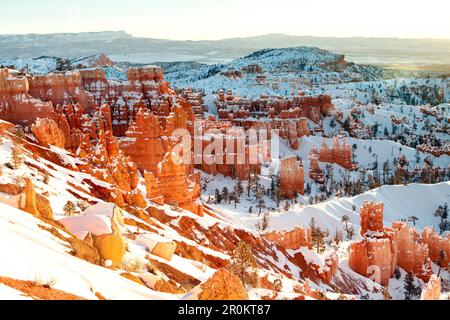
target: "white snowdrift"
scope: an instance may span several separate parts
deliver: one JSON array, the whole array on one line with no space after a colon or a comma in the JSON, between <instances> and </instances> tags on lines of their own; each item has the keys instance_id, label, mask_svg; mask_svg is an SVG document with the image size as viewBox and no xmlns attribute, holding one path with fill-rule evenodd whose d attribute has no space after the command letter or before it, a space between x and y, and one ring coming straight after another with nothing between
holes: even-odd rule
<instances>
[{"instance_id":1,"label":"white snowdrift","mask_svg":"<svg viewBox=\"0 0 450 320\"><path fill-rule=\"evenodd\" d=\"M54 288L90 299L97 299L94 293L98 292L108 299L130 299L134 300L153 299L172 299L172 295L156 292L122 277L117 273L111 270L91 264L68 254L70 250L64 243L47 232L38 227L42 222L28 214L0 202L0 275L16 279L35 281L48 281L53 279L56 283Z\"/></svg>"}]
</instances>

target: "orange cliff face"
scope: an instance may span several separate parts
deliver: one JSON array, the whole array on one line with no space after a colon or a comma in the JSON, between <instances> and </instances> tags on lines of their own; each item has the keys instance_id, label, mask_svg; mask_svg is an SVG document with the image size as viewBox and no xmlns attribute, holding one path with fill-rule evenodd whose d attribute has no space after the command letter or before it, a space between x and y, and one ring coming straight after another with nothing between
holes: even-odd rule
<instances>
[{"instance_id":1,"label":"orange cliff face","mask_svg":"<svg viewBox=\"0 0 450 320\"><path fill-rule=\"evenodd\" d=\"M325 179L324 173L322 169L320 168L319 163L319 159L320 157L319 152L316 148L312 148L309 157L310 164L309 167L309 177L313 180L319 183L323 184Z\"/></svg>"},{"instance_id":2,"label":"orange cliff face","mask_svg":"<svg viewBox=\"0 0 450 320\"><path fill-rule=\"evenodd\" d=\"M445 248L450 244L449 238L443 239L436 235L429 228L424 229L422 238L415 228L411 228L404 222L394 222L391 228L383 227L383 204L366 202L361 209L361 239L351 244L349 263L350 267L356 272L372 279L383 285L387 285L397 266L402 268L406 271L412 273L425 281L429 280L433 273L431 267L431 259L437 259L436 251ZM427 243L435 244L434 253L434 257L430 257L430 251Z\"/></svg>"},{"instance_id":3,"label":"orange cliff face","mask_svg":"<svg viewBox=\"0 0 450 320\"><path fill-rule=\"evenodd\" d=\"M70 165L72 170L77 170L91 174L100 180L110 183L113 188L96 186L95 195L105 200L114 202L120 206L127 204L135 204L144 205L144 196L136 188L139 182L139 171L148 171L155 175L157 192L153 198L165 199L167 203L176 203L182 207L199 213L196 201L200 194L200 177L193 173L193 165L179 168L165 158L166 153L170 152L175 141L170 136L174 130L182 128L192 132L194 115L189 103L170 89L167 82L163 81L162 69L155 67L131 68L128 73L129 81L108 83L100 69L87 70L42 76L28 77L4 68L0 74L0 114L5 120L29 126L37 141L44 146L52 145L66 149L83 160ZM120 107L120 112L106 104L101 103L111 101Z\"/></svg>"},{"instance_id":4,"label":"orange cliff face","mask_svg":"<svg viewBox=\"0 0 450 320\"><path fill-rule=\"evenodd\" d=\"M132 121L126 133L126 137L121 140L121 146L125 153L131 157L138 165L139 169L156 173L158 164L163 160L164 156L170 149L170 141L164 138L162 128L157 117L149 111L145 111L142 109L137 112L135 121Z\"/></svg>"},{"instance_id":5,"label":"orange cliff face","mask_svg":"<svg viewBox=\"0 0 450 320\"><path fill-rule=\"evenodd\" d=\"M43 101L49 101L56 105L72 104L77 103L83 106L86 112L89 112L95 108L94 100L90 94L82 88L82 81L81 74L77 71L71 71L63 74L53 74L28 77L29 85L29 91L30 95Z\"/></svg>"},{"instance_id":6,"label":"orange cliff face","mask_svg":"<svg viewBox=\"0 0 450 320\"><path fill-rule=\"evenodd\" d=\"M431 269L431 262L429 258L429 247L424 243L422 241L419 234L415 228L410 229L406 222L393 222L393 228L398 231L398 266L406 270L411 272L418 277L426 281L427 281L433 273Z\"/></svg>"},{"instance_id":7,"label":"orange cliff face","mask_svg":"<svg viewBox=\"0 0 450 320\"><path fill-rule=\"evenodd\" d=\"M28 79L24 76L5 68L6 69L0 69L0 117L4 120L15 124L30 125L38 118L42 118L51 117L53 112L53 106L51 102L44 102L33 97L29 93L29 84Z\"/></svg>"},{"instance_id":8,"label":"orange cliff face","mask_svg":"<svg viewBox=\"0 0 450 320\"><path fill-rule=\"evenodd\" d=\"M360 234L365 235L368 231L379 232L384 232L383 221L383 217L384 203L373 203L367 202L363 204L360 210L360 227L361 225Z\"/></svg>"},{"instance_id":9,"label":"orange cliff face","mask_svg":"<svg viewBox=\"0 0 450 320\"><path fill-rule=\"evenodd\" d=\"M353 170L357 167L352 163L351 154L351 148L344 139L341 144L336 136L333 141L333 144L331 148L327 145L326 141L324 140L321 147L319 151L319 159L321 162L334 163L339 165L349 170Z\"/></svg>"},{"instance_id":10,"label":"orange cliff face","mask_svg":"<svg viewBox=\"0 0 450 320\"><path fill-rule=\"evenodd\" d=\"M311 228L297 227L289 231L283 230L276 230L268 232L262 234L262 237L277 244L283 248L289 250L293 250L291 253L293 257L295 264L301 268L301 276L307 277L311 279L320 280L331 285L332 280L338 269L339 260L337 255L333 253L323 258L321 265L317 265L318 261L312 261L308 258L306 256L304 251L298 249L305 249L308 255L318 255L317 253L308 251L312 249L312 243Z\"/></svg>"},{"instance_id":11,"label":"orange cliff face","mask_svg":"<svg viewBox=\"0 0 450 320\"><path fill-rule=\"evenodd\" d=\"M304 170L295 156L281 160L280 171L280 189L282 195L288 198L293 198L297 194L304 194Z\"/></svg>"},{"instance_id":12,"label":"orange cliff face","mask_svg":"<svg viewBox=\"0 0 450 320\"><path fill-rule=\"evenodd\" d=\"M428 227L423 229L421 236L424 243L428 245L429 251L429 255L431 260L440 266L444 268L449 269L450 257L450 234L448 234L444 237L442 237L437 233L436 233L432 227Z\"/></svg>"},{"instance_id":13,"label":"orange cliff face","mask_svg":"<svg viewBox=\"0 0 450 320\"><path fill-rule=\"evenodd\" d=\"M58 125L53 119L42 119L38 118L31 128L32 133L33 133L41 145L53 145L60 148L65 148L65 136L63 132Z\"/></svg>"},{"instance_id":14,"label":"orange cliff face","mask_svg":"<svg viewBox=\"0 0 450 320\"><path fill-rule=\"evenodd\" d=\"M188 166L176 163L172 154L168 152L164 157L163 161L158 164L158 169L156 173L156 177L158 193L164 197L165 203L175 205L180 207L197 213L199 209L195 202L196 199L200 197L201 189L200 191L199 175L189 173Z\"/></svg>"},{"instance_id":15,"label":"orange cliff face","mask_svg":"<svg viewBox=\"0 0 450 320\"><path fill-rule=\"evenodd\" d=\"M244 180L248 178L251 173L260 173L260 155L265 159L264 155L269 151L259 145L251 144L243 138L239 133L244 131L234 131L228 128L221 129L208 130L204 135L196 134L194 143L203 147L198 150L194 147L195 158L197 162L196 166L205 172L212 175L221 174L227 177L232 177L236 179Z\"/></svg>"},{"instance_id":16,"label":"orange cliff face","mask_svg":"<svg viewBox=\"0 0 450 320\"><path fill-rule=\"evenodd\" d=\"M394 274L397 263L397 256L398 252L397 243L398 233L394 230L383 227L383 213L384 203L365 202L361 208L360 212L361 228L360 232L362 239L351 244L351 249L349 259L349 265L354 271L383 285L387 285L390 279Z\"/></svg>"},{"instance_id":17,"label":"orange cliff face","mask_svg":"<svg viewBox=\"0 0 450 320\"><path fill-rule=\"evenodd\" d=\"M263 237L270 241L276 242L284 248L289 249L295 250L304 247L312 248L311 228L297 227L290 231L273 231L264 233Z\"/></svg>"}]
</instances>

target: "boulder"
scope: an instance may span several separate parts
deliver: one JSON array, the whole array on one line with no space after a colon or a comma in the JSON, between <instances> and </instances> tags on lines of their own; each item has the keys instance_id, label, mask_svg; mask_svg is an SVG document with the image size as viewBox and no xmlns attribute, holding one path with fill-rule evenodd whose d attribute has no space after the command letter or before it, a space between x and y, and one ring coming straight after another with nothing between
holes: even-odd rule
<instances>
[{"instance_id":1,"label":"boulder","mask_svg":"<svg viewBox=\"0 0 450 320\"><path fill-rule=\"evenodd\" d=\"M219 269L214 275L205 282L199 285L199 287L193 289L193 292L198 292L198 300L248 300L249 298L244 286L239 278L231 273L225 269Z\"/></svg>"}]
</instances>

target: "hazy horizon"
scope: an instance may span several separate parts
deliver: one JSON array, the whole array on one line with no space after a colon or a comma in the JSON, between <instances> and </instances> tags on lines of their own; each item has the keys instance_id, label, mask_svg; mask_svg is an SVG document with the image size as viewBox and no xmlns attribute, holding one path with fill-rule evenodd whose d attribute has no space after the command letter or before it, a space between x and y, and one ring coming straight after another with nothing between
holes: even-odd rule
<instances>
[{"instance_id":1,"label":"hazy horizon","mask_svg":"<svg viewBox=\"0 0 450 320\"><path fill-rule=\"evenodd\" d=\"M237 0L222 1L212 0L167 0L163 3L155 0L129 0L126 5L114 2L79 0L63 0L56 2L48 0L36 1L24 0L19 3L0 0L0 11L7 13L2 18L2 27L1 34L39 34L62 33L99 32L103 30L123 30L136 37L177 40L218 40L232 38L243 38L271 34L302 35L316 37L327 37L350 38L356 37L375 38L433 39L442 40L450 39L450 20L447 16L450 6L447 0L430 0L425 4L421 0L400 1L380 0L376 3L353 0L343 0L338 2L329 0L320 0L313 2L305 0L279 0L276 7L268 0L249 0L244 2Z\"/></svg>"},{"instance_id":2,"label":"hazy horizon","mask_svg":"<svg viewBox=\"0 0 450 320\"><path fill-rule=\"evenodd\" d=\"M291 37L300 37L323 38L351 39L385 39L408 40L437 40L450 41L450 37L448 38L419 37L389 37L385 36L381 37L373 36L330 36L322 35L300 34L291 34L279 32L267 33L248 36L243 35L241 36L230 37L213 39L187 39L165 38L159 38L148 36L141 36L133 34L129 31L120 29L122 30L107 30L72 32L58 32L40 33L36 32L14 33L1 33L0 31L0 36L32 35L51 35L66 34L97 33L117 33L122 32L127 34L135 38L140 38L160 40L183 41L192 41L196 42L205 41L219 41L223 40L236 39L255 38L269 36L281 35Z\"/></svg>"}]
</instances>

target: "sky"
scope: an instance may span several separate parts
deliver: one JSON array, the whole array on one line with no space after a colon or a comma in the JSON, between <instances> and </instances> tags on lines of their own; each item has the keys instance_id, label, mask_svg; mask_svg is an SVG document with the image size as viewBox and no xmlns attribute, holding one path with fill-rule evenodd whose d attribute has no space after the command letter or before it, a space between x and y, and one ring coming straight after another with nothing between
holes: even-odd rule
<instances>
[{"instance_id":1,"label":"sky","mask_svg":"<svg viewBox=\"0 0 450 320\"><path fill-rule=\"evenodd\" d=\"M0 0L0 11L2 15L0 22L0 34L47 33L73 32L112 31L124 30L134 36L180 40L211 40L235 37L244 37L275 33L283 33L291 35L301 35L347 37L357 36L372 37L425 38L439 38L450 39L450 0L280 0L107 0L19 0Z\"/></svg>"}]
</instances>

